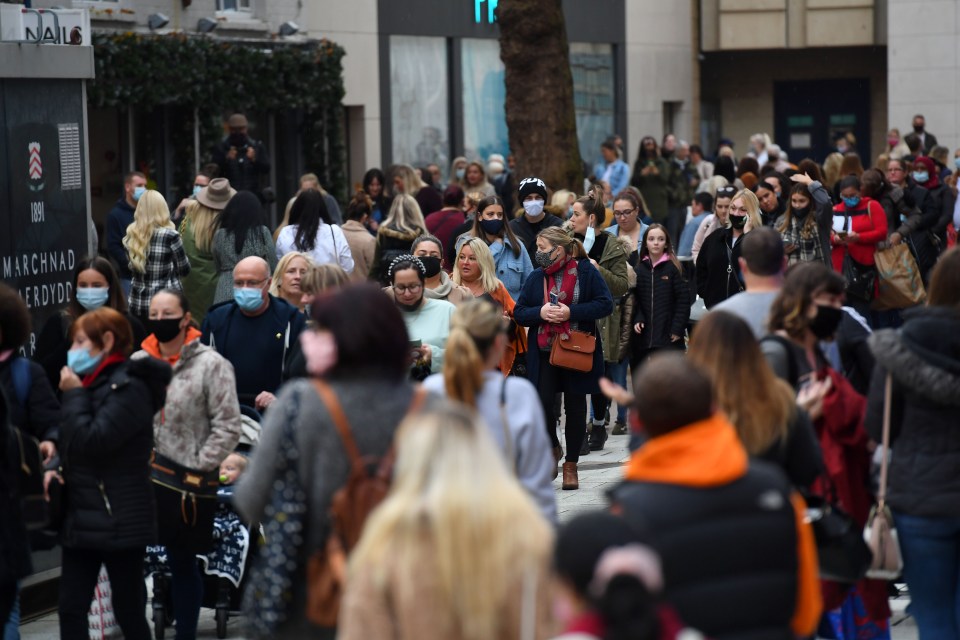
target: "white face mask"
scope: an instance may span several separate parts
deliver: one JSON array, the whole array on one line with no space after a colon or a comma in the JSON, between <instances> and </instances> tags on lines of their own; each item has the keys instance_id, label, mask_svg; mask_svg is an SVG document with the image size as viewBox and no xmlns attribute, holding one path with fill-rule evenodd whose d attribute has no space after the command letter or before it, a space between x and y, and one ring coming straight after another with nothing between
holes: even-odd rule
<instances>
[{"instance_id":1,"label":"white face mask","mask_svg":"<svg viewBox=\"0 0 960 640\"><path fill-rule=\"evenodd\" d=\"M595 227L588 227L585 233L585 238L583 242L584 247L588 253L592 248L595 243L596 237Z\"/></svg>"},{"instance_id":2,"label":"white face mask","mask_svg":"<svg viewBox=\"0 0 960 640\"><path fill-rule=\"evenodd\" d=\"M539 216L543 211L545 202L542 200L523 201L523 207L527 216L535 218Z\"/></svg>"}]
</instances>

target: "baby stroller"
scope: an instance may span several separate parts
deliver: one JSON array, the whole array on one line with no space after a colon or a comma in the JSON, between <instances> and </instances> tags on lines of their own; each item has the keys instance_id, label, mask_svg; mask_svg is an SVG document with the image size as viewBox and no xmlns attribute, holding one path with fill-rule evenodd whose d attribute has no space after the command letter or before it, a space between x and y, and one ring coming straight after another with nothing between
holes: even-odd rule
<instances>
[{"instance_id":1,"label":"baby stroller","mask_svg":"<svg viewBox=\"0 0 960 640\"><path fill-rule=\"evenodd\" d=\"M218 492L218 505L214 523L214 544L209 553L196 555L203 574L204 595L202 603L203 607L215 609L217 638L226 638L228 621L232 612L239 611L246 582L245 570L249 558L256 548L255 539L251 541L251 535L259 535L258 531L244 523L232 507L233 487L222 487ZM172 625L175 619L170 588L170 572L166 562L166 550L160 545L147 548L145 572L153 576L152 616L154 624L154 635L157 640L163 640L166 628ZM247 456L260 437L260 414L252 407L241 405L242 431L236 451Z\"/></svg>"}]
</instances>

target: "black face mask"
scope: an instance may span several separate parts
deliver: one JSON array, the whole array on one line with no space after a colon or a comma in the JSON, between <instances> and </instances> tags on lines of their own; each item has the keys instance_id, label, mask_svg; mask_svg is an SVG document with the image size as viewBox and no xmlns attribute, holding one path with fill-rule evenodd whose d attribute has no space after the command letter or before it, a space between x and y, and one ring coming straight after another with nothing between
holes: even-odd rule
<instances>
[{"instance_id":1,"label":"black face mask","mask_svg":"<svg viewBox=\"0 0 960 640\"><path fill-rule=\"evenodd\" d=\"M439 274L441 270L441 260L439 257L431 256L417 256L423 265L425 270L425 275L427 278L431 278Z\"/></svg>"},{"instance_id":2,"label":"black face mask","mask_svg":"<svg viewBox=\"0 0 960 640\"><path fill-rule=\"evenodd\" d=\"M913 131L918 134L922 134L924 131L924 125L913 125Z\"/></svg>"},{"instance_id":3,"label":"black face mask","mask_svg":"<svg viewBox=\"0 0 960 640\"><path fill-rule=\"evenodd\" d=\"M745 227L747 220L747 216L730 215L729 217L730 223L732 228L736 230L741 230Z\"/></svg>"},{"instance_id":4,"label":"black face mask","mask_svg":"<svg viewBox=\"0 0 960 640\"><path fill-rule=\"evenodd\" d=\"M146 320L146 328L148 332L156 336L160 343L166 343L172 341L180 334L182 330L179 325L183 318L150 319Z\"/></svg>"},{"instance_id":5,"label":"black face mask","mask_svg":"<svg viewBox=\"0 0 960 640\"><path fill-rule=\"evenodd\" d=\"M817 314L810 323L810 331L820 340L824 340L833 337L837 330L842 319L842 309L827 305L817 305Z\"/></svg>"},{"instance_id":6,"label":"black face mask","mask_svg":"<svg viewBox=\"0 0 960 640\"><path fill-rule=\"evenodd\" d=\"M247 136L244 134L230 134L229 138L232 146L240 147L244 145L247 141Z\"/></svg>"},{"instance_id":7,"label":"black face mask","mask_svg":"<svg viewBox=\"0 0 960 640\"><path fill-rule=\"evenodd\" d=\"M798 219L802 220L806 218L810 211L810 206L799 208L794 208L793 213Z\"/></svg>"}]
</instances>

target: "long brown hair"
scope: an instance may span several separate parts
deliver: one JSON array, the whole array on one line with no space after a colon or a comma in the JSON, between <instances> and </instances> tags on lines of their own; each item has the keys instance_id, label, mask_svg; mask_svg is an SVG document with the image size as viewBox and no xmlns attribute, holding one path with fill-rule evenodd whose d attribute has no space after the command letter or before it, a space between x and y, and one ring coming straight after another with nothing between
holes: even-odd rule
<instances>
[{"instance_id":1,"label":"long brown hair","mask_svg":"<svg viewBox=\"0 0 960 640\"><path fill-rule=\"evenodd\" d=\"M776 441L785 441L791 423L795 416L796 408L794 393L789 385L775 375L763 355L750 327L739 317L723 311L715 311L708 314L698 323L690 341L688 357L712 378L719 409L725 413L736 428L741 440L750 455L758 455L768 450Z\"/></svg>"},{"instance_id":2,"label":"long brown hair","mask_svg":"<svg viewBox=\"0 0 960 640\"><path fill-rule=\"evenodd\" d=\"M638 247L639 253L638 263L649 256L647 245L647 236L651 230L660 230L664 233L666 240L664 252L683 277L683 271L682 266L676 256L669 233L663 224L656 223L652 223L645 231Z\"/></svg>"},{"instance_id":3,"label":"long brown hair","mask_svg":"<svg viewBox=\"0 0 960 640\"><path fill-rule=\"evenodd\" d=\"M768 326L771 333L783 329L792 340L802 343L810 323L806 313L816 295L823 292L838 295L844 294L845 285L843 277L820 262L804 262L791 267L787 272L780 293L774 301L771 307Z\"/></svg>"},{"instance_id":4,"label":"long brown hair","mask_svg":"<svg viewBox=\"0 0 960 640\"><path fill-rule=\"evenodd\" d=\"M484 198L478 203L471 233L474 237L479 238L486 242L486 238L487 234L483 231L480 225L483 211L490 206L499 205L503 210L503 223L502 237L506 239L511 250L515 258L519 258L522 250L522 245L518 240L510 224L510 220L503 201L499 196L493 195Z\"/></svg>"},{"instance_id":5,"label":"long brown hair","mask_svg":"<svg viewBox=\"0 0 960 640\"><path fill-rule=\"evenodd\" d=\"M960 247L954 247L943 254L931 273L927 304L931 306L938 306L960 308Z\"/></svg>"},{"instance_id":6,"label":"long brown hair","mask_svg":"<svg viewBox=\"0 0 960 640\"><path fill-rule=\"evenodd\" d=\"M800 236L806 239L814 237L818 237L819 233L817 222L817 217L816 204L808 188L805 184L796 184L791 188L786 208L781 224L776 227L776 230L782 234L790 230L794 212L792 202L792 195L798 194L804 196L809 202L808 206L810 210L800 230Z\"/></svg>"}]
</instances>

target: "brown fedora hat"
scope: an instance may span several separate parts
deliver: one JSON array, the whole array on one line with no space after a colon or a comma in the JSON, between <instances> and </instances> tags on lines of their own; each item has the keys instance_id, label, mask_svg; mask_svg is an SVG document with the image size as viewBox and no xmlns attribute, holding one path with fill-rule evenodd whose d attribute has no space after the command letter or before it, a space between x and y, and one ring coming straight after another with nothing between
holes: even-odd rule
<instances>
[{"instance_id":1,"label":"brown fedora hat","mask_svg":"<svg viewBox=\"0 0 960 640\"><path fill-rule=\"evenodd\" d=\"M222 210L233 196L238 192L230 186L228 179L224 178L216 178L211 180L208 186L202 189L196 197L197 201L209 208L215 210Z\"/></svg>"}]
</instances>

